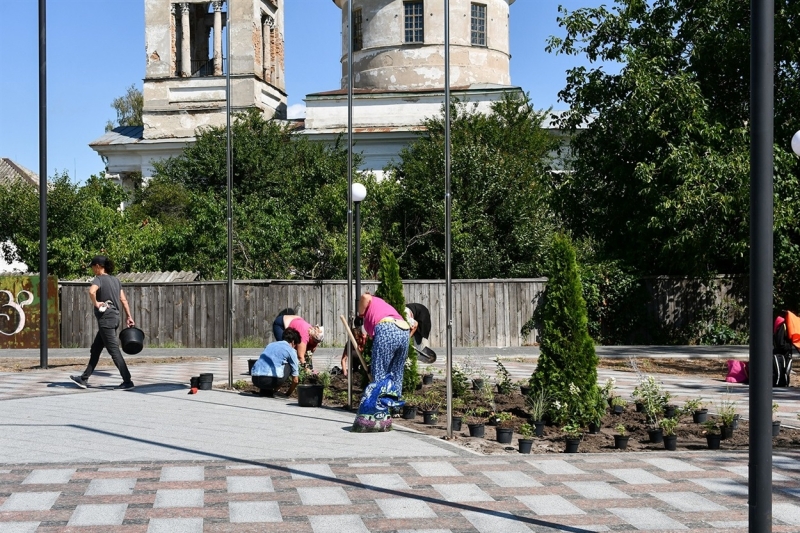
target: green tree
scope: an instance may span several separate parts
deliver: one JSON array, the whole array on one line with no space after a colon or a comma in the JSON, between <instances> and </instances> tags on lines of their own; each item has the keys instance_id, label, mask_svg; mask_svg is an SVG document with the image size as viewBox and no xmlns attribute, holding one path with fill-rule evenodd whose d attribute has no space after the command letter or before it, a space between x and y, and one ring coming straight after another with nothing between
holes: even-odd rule
<instances>
[{"instance_id":1,"label":"green tree","mask_svg":"<svg viewBox=\"0 0 800 533\"><path fill-rule=\"evenodd\" d=\"M540 354L535 371L529 380L533 390L543 390L552 400L549 413L551 420L559 424L571 422L583 425L596 420L597 394L597 369L598 359L587 326L587 311L576 261L575 250L569 238L562 234L554 237L548 264L548 282L541 306Z\"/></svg>"},{"instance_id":2,"label":"green tree","mask_svg":"<svg viewBox=\"0 0 800 533\"><path fill-rule=\"evenodd\" d=\"M536 112L528 98L508 92L503 99L493 104L491 113L480 113L473 104L454 102L452 106L452 154L451 177L452 209L452 265L454 278L528 277L540 274L547 236L552 232L553 224L547 205L548 190L546 186L551 152L555 149L555 138L541 126L546 116L546 112ZM388 169L400 182L399 198L393 220L400 224L395 231L386 233L386 238L403 264L403 276L414 279L441 278L444 272L445 226L444 189L444 120L442 116L425 121L426 133L400 153L401 162Z\"/></svg>"},{"instance_id":3,"label":"green tree","mask_svg":"<svg viewBox=\"0 0 800 533\"><path fill-rule=\"evenodd\" d=\"M708 273L746 273L749 267L749 3L742 0L617 0L612 7L585 8L570 12L562 8L559 20L567 35L550 38L548 49L557 53L585 56L591 62L618 63L619 70L602 65L570 68L561 98L571 109L561 117L561 126L574 134L569 145L571 170L554 180L553 208L577 238L588 238L598 246L599 260L618 261L643 273L700 275ZM796 217L787 214L799 207L791 190L797 190L800 167L788 152L790 135L800 120L800 53L795 40L800 26L800 4L789 0L776 0L775 41L776 215L775 219L776 285L795 294L779 294L777 301L800 303L793 265L800 261L800 233Z\"/></svg>"},{"instance_id":4,"label":"green tree","mask_svg":"<svg viewBox=\"0 0 800 533\"><path fill-rule=\"evenodd\" d=\"M143 126L143 94L133 83L126 91L125 95L115 98L110 106L116 111L116 122L109 120L106 125L105 131L110 131L116 127L131 126Z\"/></svg>"}]
</instances>

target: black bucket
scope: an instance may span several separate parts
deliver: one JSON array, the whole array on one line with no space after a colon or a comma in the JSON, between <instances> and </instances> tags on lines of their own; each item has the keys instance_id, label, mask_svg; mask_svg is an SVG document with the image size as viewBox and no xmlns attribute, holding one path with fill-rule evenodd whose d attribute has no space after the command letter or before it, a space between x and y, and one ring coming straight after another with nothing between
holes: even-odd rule
<instances>
[{"instance_id":1,"label":"black bucket","mask_svg":"<svg viewBox=\"0 0 800 533\"><path fill-rule=\"evenodd\" d=\"M211 390L213 381L213 373L203 373L205 374L200 374L198 382L198 388L201 390Z\"/></svg>"},{"instance_id":2,"label":"black bucket","mask_svg":"<svg viewBox=\"0 0 800 533\"><path fill-rule=\"evenodd\" d=\"M248 364L248 375L252 375L252 369L254 365L257 361L257 359L249 359L247 360Z\"/></svg>"},{"instance_id":3,"label":"black bucket","mask_svg":"<svg viewBox=\"0 0 800 533\"><path fill-rule=\"evenodd\" d=\"M120 344L122 349L126 354L133 355L140 353L142 351L144 342L144 333L141 329L134 327L130 327L122 330L119 336Z\"/></svg>"},{"instance_id":4,"label":"black bucket","mask_svg":"<svg viewBox=\"0 0 800 533\"><path fill-rule=\"evenodd\" d=\"M195 376L190 378L190 387L193 388L199 388L199 377Z\"/></svg>"}]
</instances>

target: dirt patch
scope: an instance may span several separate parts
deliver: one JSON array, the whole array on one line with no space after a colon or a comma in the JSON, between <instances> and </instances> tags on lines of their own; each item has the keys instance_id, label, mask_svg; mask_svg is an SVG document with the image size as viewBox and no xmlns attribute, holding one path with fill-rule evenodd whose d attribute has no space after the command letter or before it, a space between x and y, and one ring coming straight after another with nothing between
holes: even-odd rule
<instances>
[{"instance_id":1,"label":"dirt patch","mask_svg":"<svg viewBox=\"0 0 800 533\"><path fill-rule=\"evenodd\" d=\"M648 359L638 358L634 360L637 369L641 372L648 374L668 374L691 375L723 379L727 376L728 369L726 360L716 359L692 359L670 358ZM601 358L597 368L608 369L625 372L635 372L630 359L615 359Z\"/></svg>"},{"instance_id":2,"label":"dirt patch","mask_svg":"<svg viewBox=\"0 0 800 533\"><path fill-rule=\"evenodd\" d=\"M152 364L170 364L217 360L212 357L186 357L182 356L172 357L132 357L126 356L125 360L128 367ZM24 358L0 358L0 372L24 372L41 370L38 359ZM83 370L86 366L89 359L88 354L85 358L52 358L48 360L48 369ZM113 362L107 357L102 357L96 369L107 369L114 368Z\"/></svg>"}]
</instances>

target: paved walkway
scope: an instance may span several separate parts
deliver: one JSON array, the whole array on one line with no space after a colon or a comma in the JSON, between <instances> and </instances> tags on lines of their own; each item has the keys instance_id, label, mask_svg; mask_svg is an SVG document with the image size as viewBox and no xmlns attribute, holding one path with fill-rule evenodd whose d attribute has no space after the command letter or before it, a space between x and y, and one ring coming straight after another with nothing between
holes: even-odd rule
<instances>
[{"instance_id":1,"label":"paved walkway","mask_svg":"<svg viewBox=\"0 0 800 533\"><path fill-rule=\"evenodd\" d=\"M300 408L292 400L260 398L215 390L187 396L188 378L201 372L214 372L216 381L227 378L227 351L221 349L218 360L132 367L137 388L130 392L110 389L120 381L116 371L92 376L93 389L81 390L71 385L63 368L0 375L0 532L259 532L284 531L318 533L381 532L471 533L567 531L747 531L747 453L724 451L480 456L463 447L403 428L384 434L350 434L351 415L341 410ZM800 531L800 454L791 449L774 455L773 492L774 533ZM675 396L712 398L726 392L723 383L710 380L658 376ZM536 360L519 353L503 360L516 380L530 376ZM778 390L786 423L800 411L797 389ZM600 371L601 379L614 376L623 395L637 382L635 373ZM247 350L234 357L234 376L245 380L246 360L258 350ZM337 353L315 356L315 367L338 364ZM492 375L495 364L482 354L468 354ZM747 386L731 388L745 412ZM442 358L433 366L443 368Z\"/></svg>"}]
</instances>

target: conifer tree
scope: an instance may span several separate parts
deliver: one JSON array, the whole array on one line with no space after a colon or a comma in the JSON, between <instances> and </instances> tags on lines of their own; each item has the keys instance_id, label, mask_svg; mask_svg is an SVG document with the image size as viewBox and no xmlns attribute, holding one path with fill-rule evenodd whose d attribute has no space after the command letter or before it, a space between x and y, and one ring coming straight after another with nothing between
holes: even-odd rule
<instances>
[{"instance_id":1,"label":"conifer tree","mask_svg":"<svg viewBox=\"0 0 800 533\"><path fill-rule=\"evenodd\" d=\"M541 331L540 354L535 372L531 375L530 383L534 391L543 389L552 401L548 414L553 422L560 424L571 422L583 425L597 418L598 395L597 380L597 358L593 341L589 335L586 304L583 297L574 248L569 238L564 235L555 235L550 253L548 282L539 315L541 319Z\"/></svg>"}]
</instances>

